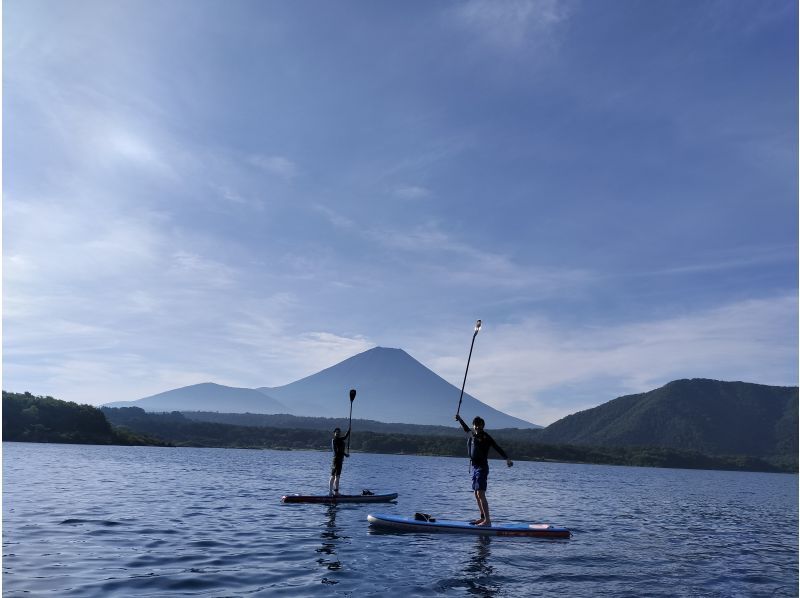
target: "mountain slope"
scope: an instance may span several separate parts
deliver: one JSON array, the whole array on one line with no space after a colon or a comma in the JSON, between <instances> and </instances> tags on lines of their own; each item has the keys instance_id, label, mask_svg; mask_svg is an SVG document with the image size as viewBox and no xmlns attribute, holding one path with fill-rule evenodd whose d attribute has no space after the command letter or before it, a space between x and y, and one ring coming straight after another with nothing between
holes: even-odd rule
<instances>
[{"instance_id":1,"label":"mountain slope","mask_svg":"<svg viewBox=\"0 0 800 598\"><path fill-rule=\"evenodd\" d=\"M281 387L259 389L288 406L291 414L318 417L347 417L349 410L348 390L353 387L359 392L353 406L354 417L385 422L438 425L457 425L454 420L460 389L455 387L400 349L376 347L303 379ZM483 403L465 393L460 414L468 422L478 414L486 420L488 428L537 428L535 424L510 416Z\"/></svg>"},{"instance_id":2,"label":"mountain slope","mask_svg":"<svg viewBox=\"0 0 800 598\"><path fill-rule=\"evenodd\" d=\"M106 403L107 407L140 407L148 411L212 411L224 413L285 414L306 417L346 418L349 414L349 389L354 388L359 392L352 408L354 418L390 423L457 426L453 417L457 406L460 389L452 385L401 350L376 347L312 375L284 386L273 388L234 388L211 383L198 384L168 391L137 400ZM461 411L462 417L468 422L477 414L485 418L488 428L540 428L535 424L504 414L465 393Z\"/></svg>"},{"instance_id":3,"label":"mountain slope","mask_svg":"<svg viewBox=\"0 0 800 598\"><path fill-rule=\"evenodd\" d=\"M265 393L253 389L232 387L211 383L201 383L167 391L134 401L121 401L104 404L108 407L140 407L149 411L205 411L271 413L289 413L288 408L277 400Z\"/></svg>"},{"instance_id":4,"label":"mountain slope","mask_svg":"<svg viewBox=\"0 0 800 598\"><path fill-rule=\"evenodd\" d=\"M638 447L648 446L697 451L709 454L744 454L757 456L796 455L798 450L797 434L798 422L798 388L769 386L740 382L725 382L703 379L674 381L658 389L646 393L624 396L594 408L565 417L542 430L539 437L540 442L603 446Z\"/></svg>"}]
</instances>

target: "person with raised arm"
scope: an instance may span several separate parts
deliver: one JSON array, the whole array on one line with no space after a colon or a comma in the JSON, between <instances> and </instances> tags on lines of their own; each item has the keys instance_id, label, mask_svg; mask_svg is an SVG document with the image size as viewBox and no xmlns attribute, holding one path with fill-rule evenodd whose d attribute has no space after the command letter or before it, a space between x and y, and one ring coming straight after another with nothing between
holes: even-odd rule
<instances>
[{"instance_id":1,"label":"person with raised arm","mask_svg":"<svg viewBox=\"0 0 800 598\"><path fill-rule=\"evenodd\" d=\"M464 431L470 434L468 443L472 476L472 487L480 512L480 518L470 523L481 526L491 526L491 521L486 493L489 469L488 456L490 448L494 448L502 458L506 459L506 466L510 467L514 464L508 457L506 453L484 429L485 423L481 417L476 416L473 420L473 426L471 430L458 414L454 417L461 425Z\"/></svg>"}]
</instances>

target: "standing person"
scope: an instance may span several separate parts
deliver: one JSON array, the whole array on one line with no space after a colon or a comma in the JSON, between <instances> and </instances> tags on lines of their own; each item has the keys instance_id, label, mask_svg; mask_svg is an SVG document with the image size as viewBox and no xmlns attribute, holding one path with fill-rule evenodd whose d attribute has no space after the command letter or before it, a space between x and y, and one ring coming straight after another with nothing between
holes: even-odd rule
<instances>
[{"instance_id":1,"label":"standing person","mask_svg":"<svg viewBox=\"0 0 800 598\"><path fill-rule=\"evenodd\" d=\"M487 488L488 472L489 472L488 455L489 450L492 446L506 461L507 466L511 467L513 463L504 451L484 429L485 423L481 417L476 416L473 420L473 427L471 431L461 417L457 414L455 418L461 425L465 433L470 433L469 444L468 443L472 470L472 486L481 515L480 519L472 521L473 525L491 526L491 521L488 504L485 493Z\"/></svg>"},{"instance_id":2,"label":"standing person","mask_svg":"<svg viewBox=\"0 0 800 598\"><path fill-rule=\"evenodd\" d=\"M331 475L329 482L329 494L332 496L339 496L339 484L343 463L344 457L350 455L346 453L346 441L350 434L350 427L344 436L341 436L341 431L338 427L334 430L331 444L334 455L333 456Z\"/></svg>"}]
</instances>

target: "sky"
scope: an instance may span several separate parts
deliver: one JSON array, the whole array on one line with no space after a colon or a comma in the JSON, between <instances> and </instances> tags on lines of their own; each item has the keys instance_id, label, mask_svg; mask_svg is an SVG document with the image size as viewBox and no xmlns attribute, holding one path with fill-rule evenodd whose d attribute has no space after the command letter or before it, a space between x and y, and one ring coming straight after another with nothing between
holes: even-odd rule
<instances>
[{"instance_id":1,"label":"sky","mask_svg":"<svg viewBox=\"0 0 800 598\"><path fill-rule=\"evenodd\" d=\"M375 346L399 347L460 388L476 318L484 320L470 364L467 393L509 414L542 425L625 394L646 392L677 378L700 378L798 385L798 14L792 0L606 0L321 1L305 0L71 0L5 0L3 15L3 389L92 404L138 398L202 381L244 387L284 385Z\"/></svg>"}]
</instances>

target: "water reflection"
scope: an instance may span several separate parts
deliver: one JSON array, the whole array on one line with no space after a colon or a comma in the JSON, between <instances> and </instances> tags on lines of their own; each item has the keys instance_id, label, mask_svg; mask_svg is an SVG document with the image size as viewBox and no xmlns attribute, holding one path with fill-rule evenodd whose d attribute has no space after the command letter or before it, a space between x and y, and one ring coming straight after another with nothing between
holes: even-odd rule
<instances>
[{"instance_id":1,"label":"water reflection","mask_svg":"<svg viewBox=\"0 0 800 598\"><path fill-rule=\"evenodd\" d=\"M321 534L322 546L315 551L320 555L317 562L320 566L330 571L337 571L342 568L342 564L337 555L336 548L337 541L341 538L337 532L336 521L337 509L336 505L329 505L327 508L327 519L324 524L323 530ZM335 580L323 576L322 583L329 584L334 584L339 583Z\"/></svg>"},{"instance_id":2,"label":"water reflection","mask_svg":"<svg viewBox=\"0 0 800 598\"><path fill-rule=\"evenodd\" d=\"M474 552L464 568L465 575L470 594L489 597L494 596L497 590L497 586L493 583L492 578L495 572L495 568L491 563L491 546L492 538L489 536L478 536L475 543Z\"/></svg>"}]
</instances>

